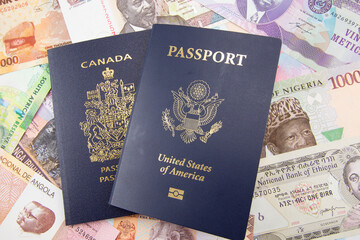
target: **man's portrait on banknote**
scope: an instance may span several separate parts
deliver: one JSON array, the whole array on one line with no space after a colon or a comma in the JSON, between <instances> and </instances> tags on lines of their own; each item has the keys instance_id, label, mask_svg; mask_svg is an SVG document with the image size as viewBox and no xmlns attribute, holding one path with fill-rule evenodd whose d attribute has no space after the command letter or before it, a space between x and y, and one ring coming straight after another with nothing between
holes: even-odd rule
<instances>
[{"instance_id":1,"label":"man's portrait on banknote","mask_svg":"<svg viewBox=\"0 0 360 240\"><path fill-rule=\"evenodd\" d=\"M24 206L24 207L20 212L18 216L16 221L23 231L31 233L40 234L45 232L49 230L53 225L55 221L55 215L53 211L40 203L36 201L33 201Z\"/></svg>"},{"instance_id":2,"label":"man's portrait on banknote","mask_svg":"<svg viewBox=\"0 0 360 240\"><path fill-rule=\"evenodd\" d=\"M237 0L237 6L240 13L247 21L257 24L262 24L270 22L281 16L287 9L290 5L291 1L277 0Z\"/></svg>"},{"instance_id":3,"label":"man's portrait on banknote","mask_svg":"<svg viewBox=\"0 0 360 240\"><path fill-rule=\"evenodd\" d=\"M272 103L271 103L265 135L264 144L271 153L275 155L291 151L316 145L316 140L311 129L310 120L306 112L302 108L298 99L291 97L286 97Z\"/></svg>"},{"instance_id":4,"label":"man's portrait on banknote","mask_svg":"<svg viewBox=\"0 0 360 240\"><path fill-rule=\"evenodd\" d=\"M126 33L149 29L156 23L161 24L184 25L188 25L188 23L181 17L177 15L175 16L157 16L155 9L155 4L154 0L117 0L117 6L119 10L122 14L126 20L126 22L123 27L120 33Z\"/></svg>"},{"instance_id":5,"label":"man's portrait on banknote","mask_svg":"<svg viewBox=\"0 0 360 240\"><path fill-rule=\"evenodd\" d=\"M150 229L150 233L149 240L164 240L168 239L177 240L195 240L195 238L193 234L190 230L190 229L174 224L162 221L161 221L155 225Z\"/></svg>"},{"instance_id":6,"label":"man's portrait on banknote","mask_svg":"<svg viewBox=\"0 0 360 240\"><path fill-rule=\"evenodd\" d=\"M343 171L343 178L344 182L351 194L359 200L359 203L358 203L354 206L352 208L347 214L342 223L342 227L344 230L348 230L352 229L357 228L360 226L360 156L355 156L353 157L352 157L345 163Z\"/></svg>"}]
</instances>

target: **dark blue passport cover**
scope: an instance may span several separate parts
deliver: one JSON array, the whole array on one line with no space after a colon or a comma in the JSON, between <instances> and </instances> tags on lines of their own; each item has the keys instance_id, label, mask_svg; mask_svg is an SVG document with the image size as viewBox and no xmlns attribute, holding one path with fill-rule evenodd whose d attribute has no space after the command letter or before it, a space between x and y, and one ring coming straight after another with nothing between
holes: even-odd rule
<instances>
[{"instance_id":1,"label":"dark blue passport cover","mask_svg":"<svg viewBox=\"0 0 360 240\"><path fill-rule=\"evenodd\" d=\"M70 45L54 49L48 51L52 89L56 131L65 211L66 225L74 224L122 216L131 214L131 212L110 206L108 202L113 184L129 118L131 102L137 89L137 84L140 76L148 42L150 35L150 31L139 32L103 38Z\"/></svg>"},{"instance_id":2,"label":"dark blue passport cover","mask_svg":"<svg viewBox=\"0 0 360 240\"><path fill-rule=\"evenodd\" d=\"M234 239L244 239L246 230L261 150L281 45L280 39L223 31L179 26L161 25L154 25L152 32L130 124L115 182L110 200L111 205L219 236Z\"/></svg>"}]
</instances>

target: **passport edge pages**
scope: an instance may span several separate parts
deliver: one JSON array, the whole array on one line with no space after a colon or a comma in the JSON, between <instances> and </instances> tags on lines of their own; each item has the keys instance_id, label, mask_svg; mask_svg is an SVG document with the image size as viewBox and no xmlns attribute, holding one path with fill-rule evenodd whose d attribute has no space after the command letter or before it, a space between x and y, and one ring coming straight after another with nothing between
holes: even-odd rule
<instances>
[{"instance_id":1,"label":"passport edge pages","mask_svg":"<svg viewBox=\"0 0 360 240\"><path fill-rule=\"evenodd\" d=\"M119 35L92 40L52 49L48 51L54 110L57 141L65 211L66 225L70 225L133 214L134 213L111 206L108 202L124 140L133 104L150 34L150 30L139 32Z\"/></svg>"},{"instance_id":2,"label":"passport edge pages","mask_svg":"<svg viewBox=\"0 0 360 240\"><path fill-rule=\"evenodd\" d=\"M261 150L281 46L281 39L217 30L155 24L152 31L141 77L141 82L130 121L128 132L109 203L115 206L166 221L227 238L238 239L245 235ZM235 134L236 128L243 133ZM240 153L245 156L239 158ZM245 180L245 184L238 183ZM245 178L240 175L245 174Z\"/></svg>"}]
</instances>

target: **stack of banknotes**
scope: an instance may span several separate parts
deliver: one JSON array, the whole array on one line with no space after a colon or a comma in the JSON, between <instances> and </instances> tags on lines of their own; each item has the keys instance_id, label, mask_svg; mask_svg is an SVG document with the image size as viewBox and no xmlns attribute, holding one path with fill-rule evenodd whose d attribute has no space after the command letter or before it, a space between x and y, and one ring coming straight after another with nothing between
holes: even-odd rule
<instances>
[{"instance_id":1,"label":"stack of banknotes","mask_svg":"<svg viewBox=\"0 0 360 240\"><path fill-rule=\"evenodd\" d=\"M153 233L157 231L169 236L171 231L181 232L184 227L142 215L136 215L69 226L65 226L59 162L57 150L49 70L46 50L64 45L144 29L135 26L141 21L149 29L153 23L161 23L167 16L176 16L177 24L255 34L280 38L283 42L256 183L246 236L247 240L334 239L360 239L360 117L358 104L360 97L360 2L353 0L96 0L0 0L0 11L0 126L0 239L72 239L111 240L154 239ZM40 229L32 225L34 211L49 212L49 217ZM193 239L222 239L215 236L189 228Z\"/></svg>"}]
</instances>

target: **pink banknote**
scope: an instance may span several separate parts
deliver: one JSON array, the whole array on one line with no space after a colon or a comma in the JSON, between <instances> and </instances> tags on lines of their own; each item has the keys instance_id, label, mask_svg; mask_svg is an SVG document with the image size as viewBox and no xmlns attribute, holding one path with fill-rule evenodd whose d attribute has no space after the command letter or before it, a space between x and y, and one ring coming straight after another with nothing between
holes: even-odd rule
<instances>
[{"instance_id":1,"label":"pink banknote","mask_svg":"<svg viewBox=\"0 0 360 240\"><path fill-rule=\"evenodd\" d=\"M20 162L2 149L0 149L0 224L1 224L10 211L13 206L24 190L27 185L29 180L35 172Z\"/></svg>"},{"instance_id":2,"label":"pink banknote","mask_svg":"<svg viewBox=\"0 0 360 240\"><path fill-rule=\"evenodd\" d=\"M63 225L59 231L53 239L54 240L115 240L119 232L116 228L114 228L111 224L104 220L100 220L102 221L97 221L81 224L67 226Z\"/></svg>"},{"instance_id":3,"label":"pink banknote","mask_svg":"<svg viewBox=\"0 0 360 240\"><path fill-rule=\"evenodd\" d=\"M287 0L268 1L250 0L195 0L224 17L240 26L251 33L275 37L282 39L283 45L282 51L309 67L317 71L335 67L343 65L360 60L359 51L360 47L358 43L359 35L360 18L359 14L360 10L360 5L359 1L347 0L323 0L319 1Z\"/></svg>"}]
</instances>

